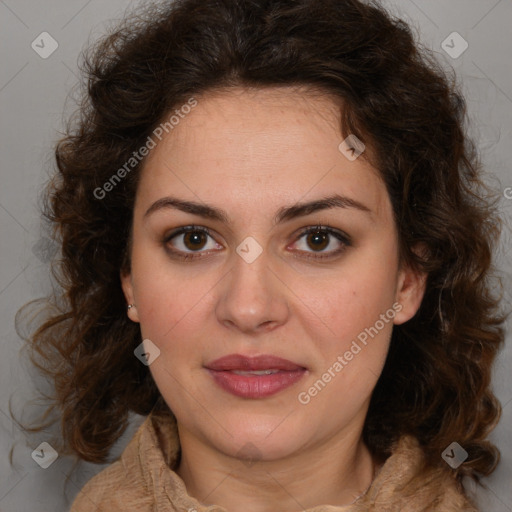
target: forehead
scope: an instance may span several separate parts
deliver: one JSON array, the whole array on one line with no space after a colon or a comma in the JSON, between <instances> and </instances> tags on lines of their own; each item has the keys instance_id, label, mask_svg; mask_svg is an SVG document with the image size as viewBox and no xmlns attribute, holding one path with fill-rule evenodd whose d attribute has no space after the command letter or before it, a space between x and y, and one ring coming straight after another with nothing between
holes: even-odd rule
<instances>
[{"instance_id":1,"label":"forehead","mask_svg":"<svg viewBox=\"0 0 512 512\"><path fill-rule=\"evenodd\" d=\"M197 98L197 106L188 114L181 119L178 126L172 130L172 136L166 137L164 143L176 148L182 145L185 150L191 143L196 141L197 136L220 141L226 138L244 140L246 149L252 145L249 141L254 140L254 145L263 142L270 149L277 144L298 142L299 138L307 137L309 150L319 143L317 136L328 132L335 133L340 137L340 116L341 102L321 92L297 87L272 87L261 89L234 87L217 91L208 92ZM240 148L230 147L233 154Z\"/></svg>"},{"instance_id":2,"label":"forehead","mask_svg":"<svg viewBox=\"0 0 512 512\"><path fill-rule=\"evenodd\" d=\"M268 200L283 204L336 192L361 198L365 197L377 214L385 207L385 188L378 172L362 156L351 162L338 150L343 138L340 127L342 103L331 96L295 87L278 87L263 89L234 88L195 96L197 105L179 120L150 153L143 168L138 194L144 201L155 200L166 193L176 195L178 190L184 198L199 200L208 198L208 202L233 203L237 200L263 205Z\"/></svg>"}]
</instances>

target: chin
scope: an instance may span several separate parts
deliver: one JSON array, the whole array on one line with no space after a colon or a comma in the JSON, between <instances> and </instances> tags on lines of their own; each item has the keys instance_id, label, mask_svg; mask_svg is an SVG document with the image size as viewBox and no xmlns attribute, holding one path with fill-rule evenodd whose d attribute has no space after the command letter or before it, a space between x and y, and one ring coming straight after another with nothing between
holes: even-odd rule
<instances>
[{"instance_id":1,"label":"chin","mask_svg":"<svg viewBox=\"0 0 512 512\"><path fill-rule=\"evenodd\" d=\"M303 446L305 440L296 439L296 429L290 429L282 420L283 418L261 421L248 417L245 422L236 421L230 422L222 422L227 431L220 430L212 441L216 448L231 456L242 460L247 459L248 464L258 460L269 461L282 459L293 454ZM305 435L302 429L301 436Z\"/></svg>"}]
</instances>

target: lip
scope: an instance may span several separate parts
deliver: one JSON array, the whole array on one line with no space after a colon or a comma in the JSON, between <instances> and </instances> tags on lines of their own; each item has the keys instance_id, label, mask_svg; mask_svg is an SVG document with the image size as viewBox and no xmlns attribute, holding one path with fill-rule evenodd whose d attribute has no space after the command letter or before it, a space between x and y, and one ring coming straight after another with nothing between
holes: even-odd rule
<instances>
[{"instance_id":1,"label":"lip","mask_svg":"<svg viewBox=\"0 0 512 512\"><path fill-rule=\"evenodd\" d=\"M209 369L220 371L229 371L233 370L248 371L256 371L270 369L275 369L287 371L293 371L305 368L289 360L270 355L263 355L250 357L238 354L232 354L220 358L204 366Z\"/></svg>"},{"instance_id":2,"label":"lip","mask_svg":"<svg viewBox=\"0 0 512 512\"><path fill-rule=\"evenodd\" d=\"M224 390L238 397L254 399L263 398L273 395L291 386L297 382L307 373L307 369L291 361L271 355L264 355L253 357L249 357L237 354L232 354L213 361L205 366L216 383ZM261 371L266 369L279 370L275 373L262 375L238 375L233 371Z\"/></svg>"}]
</instances>

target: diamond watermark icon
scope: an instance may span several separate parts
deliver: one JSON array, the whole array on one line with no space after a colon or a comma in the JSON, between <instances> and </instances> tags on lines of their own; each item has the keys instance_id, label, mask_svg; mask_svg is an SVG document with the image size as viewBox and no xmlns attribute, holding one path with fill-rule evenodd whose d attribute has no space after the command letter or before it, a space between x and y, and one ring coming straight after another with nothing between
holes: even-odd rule
<instances>
[{"instance_id":1,"label":"diamond watermark icon","mask_svg":"<svg viewBox=\"0 0 512 512\"><path fill-rule=\"evenodd\" d=\"M355 134L350 134L346 139L339 144L338 149L348 160L353 161L357 159L365 150L365 145Z\"/></svg>"},{"instance_id":2,"label":"diamond watermark icon","mask_svg":"<svg viewBox=\"0 0 512 512\"><path fill-rule=\"evenodd\" d=\"M260 245L254 238L249 236L247 237L240 243L236 249L237 254L239 254L247 263L251 263L255 261L263 251L263 249Z\"/></svg>"},{"instance_id":3,"label":"diamond watermark icon","mask_svg":"<svg viewBox=\"0 0 512 512\"><path fill-rule=\"evenodd\" d=\"M30 454L33 459L41 468L46 469L58 458L58 453L48 442L43 442Z\"/></svg>"},{"instance_id":4,"label":"diamond watermark icon","mask_svg":"<svg viewBox=\"0 0 512 512\"><path fill-rule=\"evenodd\" d=\"M252 467L254 464L262 459L262 455L259 449L252 443L248 442L237 452L237 457L242 460L244 464L248 467Z\"/></svg>"},{"instance_id":5,"label":"diamond watermark icon","mask_svg":"<svg viewBox=\"0 0 512 512\"><path fill-rule=\"evenodd\" d=\"M453 442L442 452L442 457L448 465L454 469L458 468L468 457L468 453L457 442Z\"/></svg>"},{"instance_id":6,"label":"diamond watermark icon","mask_svg":"<svg viewBox=\"0 0 512 512\"><path fill-rule=\"evenodd\" d=\"M41 58L46 59L52 55L57 49L59 45L57 41L47 32L42 32L32 41L31 46L32 48Z\"/></svg>"},{"instance_id":7,"label":"diamond watermark icon","mask_svg":"<svg viewBox=\"0 0 512 512\"><path fill-rule=\"evenodd\" d=\"M469 45L467 41L457 32L453 32L441 43L441 47L452 59L456 59L462 55L467 49Z\"/></svg>"},{"instance_id":8,"label":"diamond watermark icon","mask_svg":"<svg viewBox=\"0 0 512 512\"><path fill-rule=\"evenodd\" d=\"M44 236L36 242L32 248L32 252L41 262L46 263L50 262L56 254L58 249L58 245L52 240Z\"/></svg>"},{"instance_id":9,"label":"diamond watermark icon","mask_svg":"<svg viewBox=\"0 0 512 512\"><path fill-rule=\"evenodd\" d=\"M156 360L160 355L160 349L149 339L145 339L142 343L138 345L134 351L135 356L145 365L148 366Z\"/></svg>"}]
</instances>

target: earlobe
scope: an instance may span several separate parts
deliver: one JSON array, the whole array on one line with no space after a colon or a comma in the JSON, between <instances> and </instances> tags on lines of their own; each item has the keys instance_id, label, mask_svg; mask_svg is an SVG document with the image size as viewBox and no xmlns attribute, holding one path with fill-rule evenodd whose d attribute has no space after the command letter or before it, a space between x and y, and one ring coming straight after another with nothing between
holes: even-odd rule
<instances>
[{"instance_id":1,"label":"earlobe","mask_svg":"<svg viewBox=\"0 0 512 512\"><path fill-rule=\"evenodd\" d=\"M139 322L139 319L135 301L134 296L133 286L131 273L121 271L120 276L121 284L123 291L127 304L127 314L128 318L134 322Z\"/></svg>"}]
</instances>

